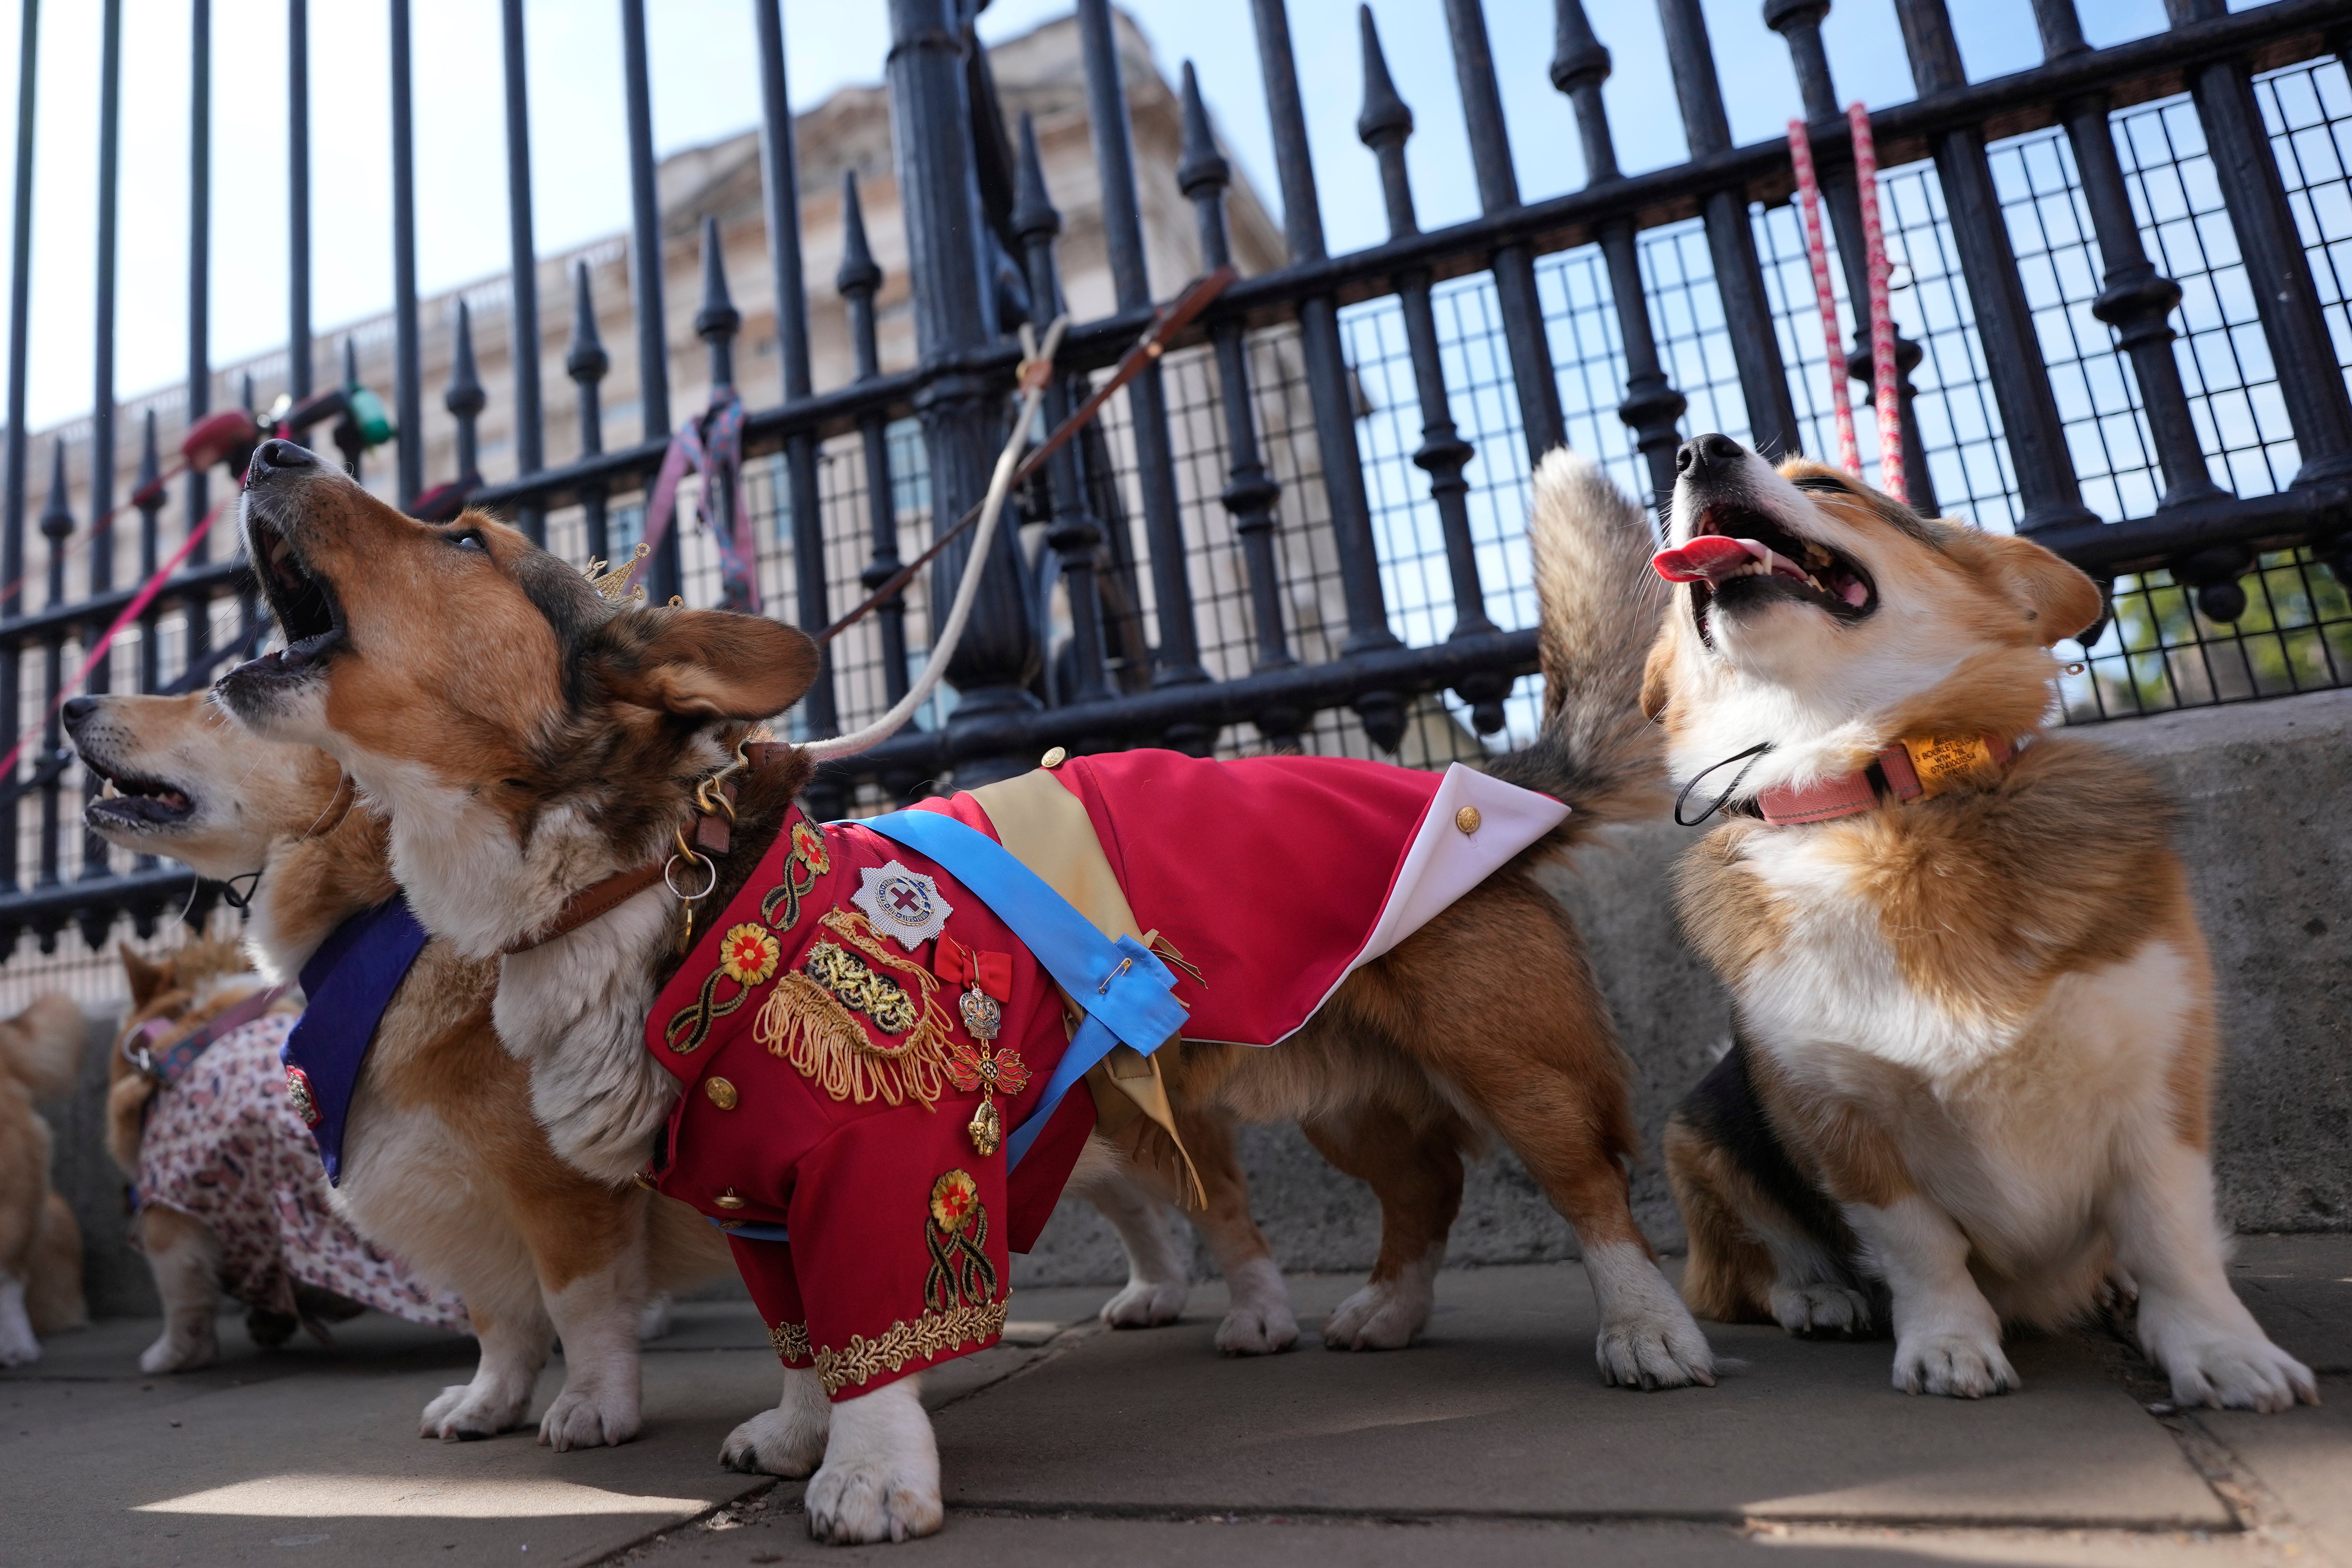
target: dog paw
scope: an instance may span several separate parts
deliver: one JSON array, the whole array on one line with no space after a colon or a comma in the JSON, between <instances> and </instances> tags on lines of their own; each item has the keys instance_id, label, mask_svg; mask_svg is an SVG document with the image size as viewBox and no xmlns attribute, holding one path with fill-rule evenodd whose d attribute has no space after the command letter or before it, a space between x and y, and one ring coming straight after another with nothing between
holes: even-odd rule
<instances>
[{"instance_id":1,"label":"dog paw","mask_svg":"<svg viewBox=\"0 0 2352 1568\"><path fill-rule=\"evenodd\" d=\"M720 1462L726 1468L747 1474L765 1474L794 1479L805 1478L817 1468L824 1456L829 1428L822 1405L813 1414L784 1407L762 1411L731 1431L721 1448Z\"/></svg>"},{"instance_id":2,"label":"dog paw","mask_svg":"<svg viewBox=\"0 0 2352 1568\"><path fill-rule=\"evenodd\" d=\"M828 1462L817 1470L807 1489L805 1507L811 1538L829 1544L861 1544L907 1541L937 1532L944 1520L936 1472L927 1477L907 1473L884 1461L862 1458Z\"/></svg>"},{"instance_id":3,"label":"dog paw","mask_svg":"<svg viewBox=\"0 0 2352 1568\"><path fill-rule=\"evenodd\" d=\"M1769 1292L1769 1304L1776 1321L1790 1335L1801 1338L1831 1337L1851 1338L1867 1334L1873 1326L1869 1299L1855 1289L1830 1283L1813 1283L1799 1286L1782 1286L1776 1283Z\"/></svg>"},{"instance_id":4,"label":"dog paw","mask_svg":"<svg viewBox=\"0 0 2352 1568\"><path fill-rule=\"evenodd\" d=\"M39 1361L42 1352L37 1338L27 1334L19 1339L13 1337L0 1339L0 1367L11 1367L32 1364ZM142 1371L173 1370L177 1368L149 1367L142 1356ZM147 1354L152 1356L152 1349Z\"/></svg>"},{"instance_id":5,"label":"dog paw","mask_svg":"<svg viewBox=\"0 0 2352 1568\"><path fill-rule=\"evenodd\" d=\"M1098 1315L1102 1322L1115 1329L1140 1328L1163 1325L1179 1320L1189 1295L1189 1285L1182 1281L1137 1281L1131 1282L1103 1305Z\"/></svg>"},{"instance_id":6,"label":"dog paw","mask_svg":"<svg viewBox=\"0 0 2352 1568\"><path fill-rule=\"evenodd\" d=\"M1596 1339L1595 1358L1605 1383L1611 1385L1652 1390L1716 1384L1715 1362L1709 1343L1686 1313L1678 1321L1668 1314L1625 1314L1604 1322Z\"/></svg>"},{"instance_id":7,"label":"dog paw","mask_svg":"<svg viewBox=\"0 0 2352 1568\"><path fill-rule=\"evenodd\" d=\"M500 1395L495 1389L480 1389L470 1384L449 1386L425 1406L420 1420L419 1436L448 1442L485 1439L523 1425L529 1396Z\"/></svg>"},{"instance_id":8,"label":"dog paw","mask_svg":"<svg viewBox=\"0 0 2352 1568\"><path fill-rule=\"evenodd\" d=\"M1326 1321L1320 1334L1326 1349L1359 1351L1404 1349L1427 1324L1433 1307L1433 1290L1415 1271L1387 1280L1371 1282L1342 1301Z\"/></svg>"},{"instance_id":9,"label":"dog paw","mask_svg":"<svg viewBox=\"0 0 2352 1568\"><path fill-rule=\"evenodd\" d=\"M1995 1341L1965 1332L1947 1331L1906 1338L1898 1344L1893 1375L1893 1385L1905 1392L1974 1399L2000 1394L2021 1386L2021 1382Z\"/></svg>"},{"instance_id":10,"label":"dog paw","mask_svg":"<svg viewBox=\"0 0 2352 1568\"><path fill-rule=\"evenodd\" d=\"M567 1389L561 1393L542 1417L538 1442L556 1451L623 1444L637 1435L642 1422L636 1400L623 1397L620 1391L578 1392Z\"/></svg>"},{"instance_id":11,"label":"dog paw","mask_svg":"<svg viewBox=\"0 0 2352 1568\"><path fill-rule=\"evenodd\" d=\"M1236 1303L1222 1320L1213 1341L1220 1353L1236 1356L1273 1354L1290 1349L1298 1338L1298 1326L1287 1301L1265 1303L1251 1302Z\"/></svg>"},{"instance_id":12,"label":"dog paw","mask_svg":"<svg viewBox=\"0 0 2352 1568\"><path fill-rule=\"evenodd\" d=\"M2166 1358L2176 1404L2275 1413L2290 1409L2298 1402L2316 1405L2320 1402L2313 1374L2307 1367L2262 1337L2211 1340Z\"/></svg>"},{"instance_id":13,"label":"dog paw","mask_svg":"<svg viewBox=\"0 0 2352 1568\"><path fill-rule=\"evenodd\" d=\"M217 1352L217 1339L209 1331L178 1338L168 1332L161 1337L142 1354L139 1364L142 1373L153 1374L192 1370L210 1363ZM5 1363L5 1352L0 1352L0 1363Z\"/></svg>"}]
</instances>

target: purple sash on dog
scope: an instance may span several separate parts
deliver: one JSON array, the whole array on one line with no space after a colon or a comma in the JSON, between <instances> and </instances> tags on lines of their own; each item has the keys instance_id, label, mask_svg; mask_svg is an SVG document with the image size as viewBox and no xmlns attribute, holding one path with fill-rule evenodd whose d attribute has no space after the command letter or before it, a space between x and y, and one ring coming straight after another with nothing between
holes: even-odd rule
<instances>
[{"instance_id":1,"label":"purple sash on dog","mask_svg":"<svg viewBox=\"0 0 2352 1568\"><path fill-rule=\"evenodd\" d=\"M305 963L300 976L308 1005L282 1049L289 1100L315 1140L331 1184L339 1183L341 1151L348 1110L362 1065L381 1017L428 938L402 897L345 921Z\"/></svg>"}]
</instances>

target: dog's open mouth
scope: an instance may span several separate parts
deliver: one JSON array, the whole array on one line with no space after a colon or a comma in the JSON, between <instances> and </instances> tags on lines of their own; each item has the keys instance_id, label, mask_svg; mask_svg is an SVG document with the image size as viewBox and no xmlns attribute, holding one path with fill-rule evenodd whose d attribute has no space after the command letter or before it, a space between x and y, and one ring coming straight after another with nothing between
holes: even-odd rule
<instances>
[{"instance_id":1,"label":"dog's open mouth","mask_svg":"<svg viewBox=\"0 0 2352 1568\"><path fill-rule=\"evenodd\" d=\"M308 571L289 541L263 518L254 518L247 541L257 563L257 575L287 641L284 647L238 667L246 674L293 678L313 673L343 643L343 614L330 584Z\"/></svg>"},{"instance_id":2,"label":"dog's open mouth","mask_svg":"<svg viewBox=\"0 0 2352 1568\"><path fill-rule=\"evenodd\" d=\"M1718 600L1729 611L1778 599L1810 604L1841 622L1858 621L1874 612L1877 602L1874 585L1860 564L1838 550L1790 533L1757 510L1733 502L1715 502L1705 508L1688 543L1656 554L1653 567L1669 581L1691 584L1693 613L1703 637L1707 633L1709 610Z\"/></svg>"},{"instance_id":3,"label":"dog's open mouth","mask_svg":"<svg viewBox=\"0 0 2352 1568\"><path fill-rule=\"evenodd\" d=\"M163 781L109 769L84 754L84 765L104 781L100 796L87 806L86 818L92 826L165 828L185 821L194 812L194 803L186 790Z\"/></svg>"}]
</instances>

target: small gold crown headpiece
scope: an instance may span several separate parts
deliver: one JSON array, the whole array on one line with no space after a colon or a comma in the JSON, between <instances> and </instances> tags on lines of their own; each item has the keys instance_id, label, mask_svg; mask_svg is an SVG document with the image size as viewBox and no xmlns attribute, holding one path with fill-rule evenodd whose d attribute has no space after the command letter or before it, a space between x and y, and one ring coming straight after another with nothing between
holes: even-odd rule
<instances>
[{"instance_id":1,"label":"small gold crown headpiece","mask_svg":"<svg viewBox=\"0 0 2352 1568\"><path fill-rule=\"evenodd\" d=\"M593 558L583 573L592 586L606 600L613 603L641 603L647 596L644 584L640 584L633 588L625 587L635 567L650 552L650 544L640 541L627 561L607 570L609 562Z\"/></svg>"}]
</instances>

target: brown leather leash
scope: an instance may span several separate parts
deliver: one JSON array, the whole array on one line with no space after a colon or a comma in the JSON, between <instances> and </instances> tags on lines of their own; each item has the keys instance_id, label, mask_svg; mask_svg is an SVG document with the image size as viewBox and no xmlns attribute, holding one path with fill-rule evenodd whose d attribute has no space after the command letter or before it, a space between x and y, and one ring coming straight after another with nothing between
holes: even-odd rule
<instances>
[{"instance_id":1,"label":"brown leather leash","mask_svg":"<svg viewBox=\"0 0 2352 1568\"><path fill-rule=\"evenodd\" d=\"M716 888L719 871L710 857L726 853L731 841L736 773L758 770L793 749L787 742L746 740L729 764L697 786L695 811L675 832L676 850L664 859L613 874L571 896L547 928L502 947L502 956L530 952L593 921L656 884L665 883L688 910L687 940L690 944L694 905ZM1119 359L1112 374L1026 456L1015 471L1014 485L1024 482L1095 416L1113 395L1164 354L1171 341L1192 322L1239 277L1228 265L1195 280L1178 299L1158 312L1149 331ZM984 506L975 505L912 562L902 567L869 597L829 626L815 640L821 647L898 594L916 574L980 520ZM709 879L699 891L677 887L675 878L681 863L708 869Z\"/></svg>"},{"instance_id":2,"label":"brown leather leash","mask_svg":"<svg viewBox=\"0 0 2352 1568\"><path fill-rule=\"evenodd\" d=\"M1014 487L1028 481L1057 450L1076 436L1110 399L1146 367L1165 353L1170 341L1193 321L1239 275L1227 265L1194 281L1178 299L1158 313L1150 330L1118 361L1112 374L1026 456L1015 471ZM903 566L864 601L828 626L814 640L822 647L898 594L918 573L979 521L983 506L976 504L912 562Z\"/></svg>"}]
</instances>

